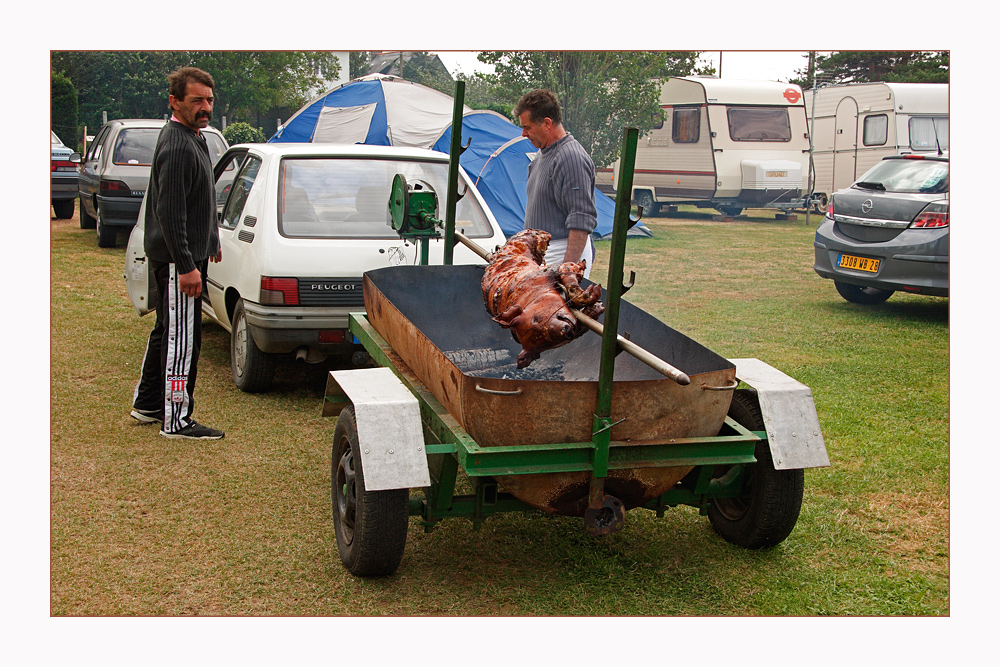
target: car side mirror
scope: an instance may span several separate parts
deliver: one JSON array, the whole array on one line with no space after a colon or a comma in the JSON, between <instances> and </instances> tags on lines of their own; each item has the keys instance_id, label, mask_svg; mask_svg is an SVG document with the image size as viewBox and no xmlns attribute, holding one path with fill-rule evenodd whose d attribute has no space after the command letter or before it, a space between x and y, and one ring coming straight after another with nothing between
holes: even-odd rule
<instances>
[{"instance_id":1,"label":"car side mirror","mask_svg":"<svg viewBox=\"0 0 1000 667\"><path fill-rule=\"evenodd\" d=\"M73 152L70 157L68 161L78 164L82 162L82 155L78 152Z\"/></svg>"}]
</instances>

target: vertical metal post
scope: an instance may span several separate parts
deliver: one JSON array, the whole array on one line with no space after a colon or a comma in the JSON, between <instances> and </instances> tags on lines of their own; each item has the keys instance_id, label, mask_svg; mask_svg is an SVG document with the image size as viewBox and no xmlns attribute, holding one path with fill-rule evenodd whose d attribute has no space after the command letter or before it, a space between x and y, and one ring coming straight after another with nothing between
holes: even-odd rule
<instances>
[{"instance_id":1,"label":"vertical metal post","mask_svg":"<svg viewBox=\"0 0 1000 667\"><path fill-rule=\"evenodd\" d=\"M607 280L605 284L605 304L599 380L598 387L597 418L610 418L611 395L615 357L617 353L617 341L620 301L623 290L624 258L631 206L631 195L638 134L637 128L625 128L619 172L619 185L617 189L616 203Z\"/></svg>"},{"instance_id":2,"label":"vertical metal post","mask_svg":"<svg viewBox=\"0 0 1000 667\"><path fill-rule=\"evenodd\" d=\"M631 208L631 196L638 132L637 128L625 128L619 171L620 179L617 193L607 281L605 285L605 303L597 402L593 425L592 444L594 448L592 463L593 469L588 501L589 508L595 509L601 506L604 496L604 479L607 475L611 434L611 405L615 359L617 352L617 341L620 301L623 290L624 256Z\"/></svg>"},{"instance_id":3,"label":"vertical metal post","mask_svg":"<svg viewBox=\"0 0 1000 667\"><path fill-rule=\"evenodd\" d=\"M462 120L463 116L465 81L456 81L454 100L448 181L446 203L443 264L450 266L453 262L455 239L455 223L458 194L457 189L459 169L459 157L463 150L461 144Z\"/></svg>"}]
</instances>

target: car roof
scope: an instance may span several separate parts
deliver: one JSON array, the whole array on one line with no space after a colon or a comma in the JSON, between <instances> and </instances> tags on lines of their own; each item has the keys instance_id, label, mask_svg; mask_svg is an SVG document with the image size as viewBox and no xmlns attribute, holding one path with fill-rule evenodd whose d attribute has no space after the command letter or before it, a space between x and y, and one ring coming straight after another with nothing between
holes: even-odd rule
<instances>
[{"instance_id":1,"label":"car roof","mask_svg":"<svg viewBox=\"0 0 1000 667\"><path fill-rule=\"evenodd\" d=\"M159 128L166 124L167 120L163 119L142 119L128 118L126 119L119 119L109 120L107 125L119 125L123 128ZM211 126L202 129L211 131L215 133L221 134L221 131Z\"/></svg>"},{"instance_id":2,"label":"car roof","mask_svg":"<svg viewBox=\"0 0 1000 667\"><path fill-rule=\"evenodd\" d=\"M446 162L450 158L447 154L429 149L391 146L381 146L362 144L306 143L253 143L232 146L231 150L237 148L249 148L263 155L271 155L281 157L297 156L304 157L330 156L335 157L386 157L440 161Z\"/></svg>"}]
</instances>

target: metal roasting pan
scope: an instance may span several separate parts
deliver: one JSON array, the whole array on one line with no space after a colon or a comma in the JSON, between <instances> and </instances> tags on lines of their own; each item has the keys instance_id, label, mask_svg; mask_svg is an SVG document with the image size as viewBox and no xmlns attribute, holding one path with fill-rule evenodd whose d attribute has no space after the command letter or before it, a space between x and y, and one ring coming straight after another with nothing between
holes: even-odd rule
<instances>
[{"instance_id":1,"label":"metal roasting pan","mask_svg":"<svg viewBox=\"0 0 1000 667\"><path fill-rule=\"evenodd\" d=\"M481 447L591 442L597 400L601 337L589 332L564 346L546 351L526 369L516 369L515 361L521 346L491 318L484 305L480 287L484 266L396 266L364 273L364 304L371 324L465 430ZM665 442L669 439L718 435L725 419L733 392L711 389L733 385L736 369L732 363L622 299L618 333L691 376L691 384L682 386L624 352L615 358L611 440ZM581 517L587 506L590 472L556 472L497 476L498 483L516 497L544 511ZM631 509L671 489L691 468L681 467L610 470L604 488Z\"/></svg>"}]
</instances>

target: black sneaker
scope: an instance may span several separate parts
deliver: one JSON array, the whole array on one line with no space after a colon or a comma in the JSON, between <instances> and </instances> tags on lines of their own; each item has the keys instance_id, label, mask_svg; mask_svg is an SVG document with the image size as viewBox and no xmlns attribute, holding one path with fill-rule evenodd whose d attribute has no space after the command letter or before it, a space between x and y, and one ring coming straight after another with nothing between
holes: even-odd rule
<instances>
[{"instance_id":1,"label":"black sneaker","mask_svg":"<svg viewBox=\"0 0 1000 667\"><path fill-rule=\"evenodd\" d=\"M205 426L191 420L188 426L176 432L168 432L161 430L160 435L170 439L183 439L212 440L221 439L225 435L223 431Z\"/></svg>"},{"instance_id":2,"label":"black sneaker","mask_svg":"<svg viewBox=\"0 0 1000 667\"><path fill-rule=\"evenodd\" d=\"M145 410L134 408L132 411L130 416L139 421L145 424L156 423L162 423L164 413L162 409L158 410Z\"/></svg>"}]
</instances>

